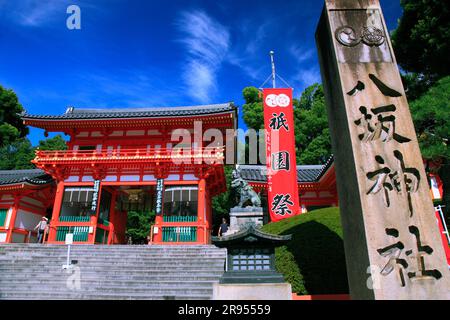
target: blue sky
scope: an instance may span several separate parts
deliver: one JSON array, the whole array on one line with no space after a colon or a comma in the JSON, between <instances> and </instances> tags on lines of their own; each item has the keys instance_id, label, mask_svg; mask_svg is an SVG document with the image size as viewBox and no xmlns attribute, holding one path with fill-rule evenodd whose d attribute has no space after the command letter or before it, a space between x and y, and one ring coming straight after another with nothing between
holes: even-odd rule
<instances>
[{"instance_id":1,"label":"blue sky","mask_svg":"<svg viewBox=\"0 0 450 320\"><path fill-rule=\"evenodd\" d=\"M321 81L314 38L314 34L323 4L321 0L265 1L248 0L158 1L120 0L71 1L59 0L0 0L0 41L2 45L0 52L0 84L15 91L25 109L32 114L62 114L68 106L83 107L137 107L190 105L233 101L239 106L243 105L242 88L251 85L259 87L270 74L270 60L268 52L274 49L277 71L294 89L294 96L298 98L306 86ZM398 1L380 0L389 31L395 28L402 11ZM77 4L81 10L81 30L70 30L66 28L67 6ZM44 138L42 129L31 129L30 138L34 145ZM244 127L241 119L239 127Z\"/></svg>"}]
</instances>

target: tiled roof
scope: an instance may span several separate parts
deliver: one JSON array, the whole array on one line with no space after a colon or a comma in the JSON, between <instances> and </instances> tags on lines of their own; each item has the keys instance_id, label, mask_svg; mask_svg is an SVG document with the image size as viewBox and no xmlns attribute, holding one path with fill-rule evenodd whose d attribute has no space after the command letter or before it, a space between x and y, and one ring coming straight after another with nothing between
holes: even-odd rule
<instances>
[{"instance_id":1,"label":"tiled roof","mask_svg":"<svg viewBox=\"0 0 450 320\"><path fill-rule=\"evenodd\" d=\"M136 108L106 109L90 109L69 107L65 113L61 115L32 115L25 112L21 115L23 119L37 119L60 120L98 119L125 118L140 118L163 117L174 117L213 114L233 111L237 110L233 103L222 103L224 104L201 105L195 106L173 107L158 107Z\"/></svg>"},{"instance_id":2,"label":"tiled roof","mask_svg":"<svg viewBox=\"0 0 450 320\"><path fill-rule=\"evenodd\" d=\"M52 182L52 178L47 174L43 171L39 169L30 169L26 170L0 170L0 185L5 185L21 183L27 183L35 185L39 185L46 184Z\"/></svg>"},{"instance_id":3,"label":"tiled roof","mask_svg":"<svg viewBox=\"0 0 450 320\"><path fill-rule=\"evenodd\" d=\"M330 158L325 165L297 165L297 182L314 182L319 181L322 175L326 172L333 162L333 157ZM238 166L241 176L244 180L256 182L267 182L267 169L265 165L240 165Z\"/></svg>"},{"instance_id":4,"label":"tiled roof","mask_svg":"<svg viewBox=\"0 0 450 320\"><path fill-rule=\"evenodd\" d=\"M254 241L259 239L259 243L273 243L276 247L286 243L292 239L292 234L282 235L276 235L264 232L259 228L254 225L250 224L242 227L238 232L227 235L220 237L212 237L211 240L213 244L219 247L228 247L232 244L240 244L243 242L245 242L247 237L254 237Z\"/></svg>"}]
</instances>

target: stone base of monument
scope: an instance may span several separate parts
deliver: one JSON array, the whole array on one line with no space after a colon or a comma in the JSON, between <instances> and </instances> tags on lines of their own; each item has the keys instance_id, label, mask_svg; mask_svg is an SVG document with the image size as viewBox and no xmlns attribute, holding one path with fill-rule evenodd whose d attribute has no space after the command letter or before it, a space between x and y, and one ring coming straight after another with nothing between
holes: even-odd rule
<instances>
[{"instance_id":1,"label":"stone base of monument","mask_svg":"<svg viewBox=\"0 0 450 320\"><path fill-rule=\"evenodd\" d=\"M229 235L235 233L240 230L244 228L247 224L252 224L256 226L263 226L263 208L259 207L253 207L249 206L244 208L240 207L234 207L230 209L230 226L228 231L223 235Z\"/></svg>"},{"instance_id":2,"label":"stone base of monument","mask_svg":"<svg viewBox=\"0 0 450 320\"><path fill-rule=\"evenodd\" d=\"M214 284L213 299L222 300L292 300L292 289L290 284L286 282L282 274L278 273L275 268L275 248L288 243L291 239L293 235L275 235L264 232L254 224L248 223L238 231L232 234L221 237L212 237L211 240L214 245L221 248L227 248L227 258L225 271L218 283Z\"/></svg>"},{"instance_id":3,"label":"stone base of monument","mask_svg":"<svg viewBox=\"0 0 450 320\"><path fill-rule=\"evenodd\" d=\"M239 283L227 284L215 283L213 286L213 300L292 300L292 289L290 283Z\"/></svg>"}]
</instances>

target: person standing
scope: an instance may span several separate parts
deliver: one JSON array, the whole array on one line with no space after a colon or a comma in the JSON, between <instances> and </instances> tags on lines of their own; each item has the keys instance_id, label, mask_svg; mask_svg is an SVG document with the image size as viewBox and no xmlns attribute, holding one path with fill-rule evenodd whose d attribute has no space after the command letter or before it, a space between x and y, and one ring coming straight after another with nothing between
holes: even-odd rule
<instances>
[{"instance_id":1,"label":"person standing","mask_svg":"<svg viewBox=\"0 0 450 320\"><path fill-rule=\"evenodd\" d=\"M46 229L48 225L48 220L47 218L43 216L41 219L42 220L38 223L34 229L35 230L37 230L37 239L38 237L37 243L43 243L43 237Z\"/></svg>"},{"instance_id":2,"label":"person standing","mask_svg":"<svg viewBox=\"0 0 450 320\"><path fill-rule=\"evenodd\" d=\"M219 236L224 236L222 235L228 231L228 226L227 222L225 218L223 218L222 221L222 223L219 228L218 235Z\"/></svg>"}]
</instances>

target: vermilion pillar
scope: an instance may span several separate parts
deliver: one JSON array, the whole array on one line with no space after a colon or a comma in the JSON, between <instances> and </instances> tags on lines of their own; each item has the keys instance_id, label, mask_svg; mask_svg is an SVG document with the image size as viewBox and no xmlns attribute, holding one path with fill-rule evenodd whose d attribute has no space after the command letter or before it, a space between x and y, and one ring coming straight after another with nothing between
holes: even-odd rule
<instances>
[{"instance_id":1,"label":"vermilion pillar","mask_svg":"<svg viewBox=\"0 0 450 320\"><path fill-rule=\"evenodd\" d=\"M57 185L56 193L55 198L50 226L50 230L48 238L48 242L56 241L56 226L59 220L60 213L63 199L64 191L64 183L63 181L59 181Z\"/></svg>"},{"instance_id":2,"label":"vermilion pillar","mask_svg":"<svg viewBox=\"0 0 450 320\"><path fill-rule=\"evenodd\" d=\"M114 234L115 233L116 223L116 218L115 209L117 198L117 190L113 190L111 193L112 198L111 201L109 215L110 229L110 233L109 238L111 239L111 243L107 243L110 244L114 244L116 238Z\"/></svg>"},{"instance_id":3,"label":"vermilion pillar","mask_svg":"<svg viewBox=\"0 0 450 320\"><path fill-rule=\"evenodd\" d=\"M12 209L11 215L9 220L8 231L6 239L6 243L10 243L12 240L13 233L15 225L16 218L19 206L21 196L15 195L14 198L14 203Z\"/></svg>"},{"instance_id":4,"label":"vermilion pillar","mask_svg":"<svg viewBox=\"0 0 450 320\"><path fill-rule=\"evenodd\" d=\"M198 186L198 208L197 212L199 225L203 225L206 226L205 217L206 217L205 212L206 214L206 181L203 177L199 179ZM200 227L197 232L197 237L198 235L197 241L204 243L205 229Z\"/></svg>"},{"instance_id":5,"label":"vermilion pillar","mask_svg":"<svg viewBox=\"0 0 450 320\"><path fill-rule=\"evenodd\" d=\"M207 231L206 238L206 243L209 243L210 241L211 233L213 225L212 224L212 202L211 195L209 191L207 191L206 196L207 203L206 212L206 218L207 216L206 225L206 233Z\"/></svg>"}]
</instances>

